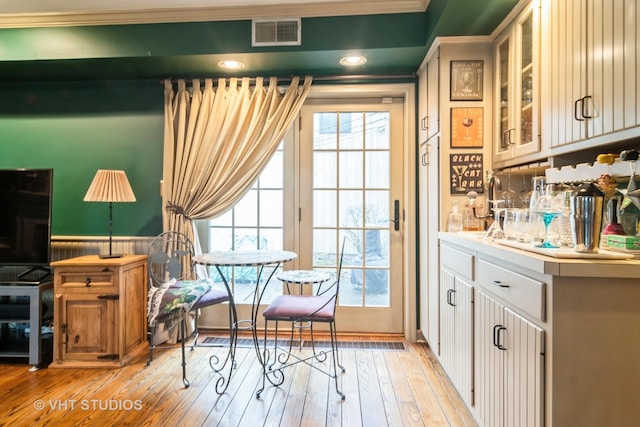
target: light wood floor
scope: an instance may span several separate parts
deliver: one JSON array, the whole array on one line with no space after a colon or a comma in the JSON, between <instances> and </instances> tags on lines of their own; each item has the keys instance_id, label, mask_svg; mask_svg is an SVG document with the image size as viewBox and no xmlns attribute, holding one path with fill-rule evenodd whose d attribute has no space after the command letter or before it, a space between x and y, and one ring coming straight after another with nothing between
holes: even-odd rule
<instances>
[{"instance_id":1,"label":"light wood floor","mask_svg":"<svg viewBox=\"0 0 640 427\"><path fill-rule=\"evenodd\" d=\"M255 392L261 381L261 372L253 348L238 348L238 368L225 395L219 396L213 392L215 378L208 364L208 357L223 350L216 348L198 348L188 354L188 375L192 386L186 390L181 382L180 352L178 348L159 351L151 367L146 367L147 353L139 352L130 364L120 369L41 369L31 373L25 364L0 363L0 426L69 426L73 425L130 426L343 426L457 426L476 425L427 346L404 342L406 350L341 350L341 358L347 372L340 375L340 385L347 398L343 402L335 392L333 380L302 364L287 369L285 383L277 388L268 384L260 399L256 399ZM395 339L388 337L369 337L377 341ZM354 341L363 338L341 337L342 340Z\"/></svg>"}]
</instances>

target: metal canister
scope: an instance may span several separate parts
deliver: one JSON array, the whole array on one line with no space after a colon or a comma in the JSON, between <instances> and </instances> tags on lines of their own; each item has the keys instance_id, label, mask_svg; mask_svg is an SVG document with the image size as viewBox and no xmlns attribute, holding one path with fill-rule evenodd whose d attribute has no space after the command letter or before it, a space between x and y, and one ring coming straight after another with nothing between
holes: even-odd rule
<instances>
[{"instance_id":1,"label":"metal canister","mask_svg":"<svg viewBox=\"0 0 640 427\"><path fill-rule=\"evenodd\" d=\"M593 182L580 185L574 192L570 200L572 237L574 242L574 250L578 252L593 253L598 252L603 218L604 194Z\"/></svg>"}]
</instances>

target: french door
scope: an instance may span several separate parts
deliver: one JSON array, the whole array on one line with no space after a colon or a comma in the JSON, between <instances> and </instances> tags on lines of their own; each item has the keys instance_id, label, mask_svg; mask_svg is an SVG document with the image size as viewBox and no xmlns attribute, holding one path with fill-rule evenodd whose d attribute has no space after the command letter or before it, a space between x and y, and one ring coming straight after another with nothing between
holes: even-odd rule
<instances>
[{"instance_id":1,"label":"french door","mask_svg":"<svg viewBox=\"0 0 640 427\"><path fill-rule=\"evenodd\" d=\"M311 100L301 111L299 131L293 127L265 170L249 192L229 211L220 217L203 223L206 250L253 249L283 249L297 251L298 259L279 268L314 269L336 272L342 240L346 243L341 279L338 310L339 328L341 332L403 333L402 211L403 101L384 103L368 100L364 102L323 102L319 104ZM248 318L255 288L266 289L263 301L265 305L284 290L282 284L273 278L268 285L265 280L271 271L259 276L255 267L233 267L222 272L230 279L239 318ZM226 316L213 307L203 314L202 325L216 327ZM210 276L219 280L218 271L212 270Z\"/></svg>"},{"instance_id":2,"label":"french door","mask_svg":"<svg viewBox=\"0 0 640 427\"><path fill-rule=\"evenodd\" d=\"M300 137L298 163L299 231L297 241L300 268L335 270L336 256L344 239L345 249L340 286L338 313L340 332L403 333L402 228L402 205L403 105L401 101L388 103L370 100L359 102L335 102L309 103L301 110Z\"/></svg>"}]
</instances>

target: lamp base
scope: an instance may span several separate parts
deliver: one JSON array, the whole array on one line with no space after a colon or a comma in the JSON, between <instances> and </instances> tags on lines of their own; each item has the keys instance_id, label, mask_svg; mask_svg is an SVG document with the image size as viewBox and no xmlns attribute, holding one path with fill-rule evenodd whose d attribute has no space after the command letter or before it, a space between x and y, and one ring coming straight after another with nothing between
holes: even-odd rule
<instances>
[{"instance_id":1,"label":"lamp base","mask_svg":"<svg viewBox=\"0 0 640 427\"><path fill-rule=\"evenodd\" d=\"M120 258L124 256L123 254L102 254L97 256L99 256L99 258L103 259Z\"/></svg>"}]
</instances>

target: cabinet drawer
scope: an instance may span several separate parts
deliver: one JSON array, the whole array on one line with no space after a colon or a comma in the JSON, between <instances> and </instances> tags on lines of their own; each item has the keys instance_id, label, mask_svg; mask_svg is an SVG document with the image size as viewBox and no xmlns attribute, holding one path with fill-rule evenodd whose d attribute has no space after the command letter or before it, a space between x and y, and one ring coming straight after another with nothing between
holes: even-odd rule
<instances>
[{"instance_id":1,"label":"cabinet drawer","mask_svg":"<svg viewBox=\"0 0 640 427\"><path fill-rule=\"evenodd\" d=\"M94 271L89 270L81 271L62 271L56 274L56 286L59 286L63 288L95 288L102 289L114 287L114 273L109 269L101 269Z\"/></svg>"},{"instance_id":2,"label":"cabinet drawer","mask_svg":"<svg viewBox=\"0 0 640 427\"><path fill-rule=\"evenodd\" d=\"M446 245L441 245L441 263L453 271L455 271L457 275L461 275L473 281L474 279L474 264L475 256L466 252L461 251Z\"/></svg>"},{"instance_id":3,"label":"cabinet drawer","mask_svg":"<svg viewBox=\"0 0 640 427\"><path fill-rule=\"evenodd\" d=\"M484 260L478 260L478 283L494 294L502 298L510 305L523 311L543 321L545 320L545 283L541 282L520 274L514 272Z\"/></svg>"}]
</instances>

